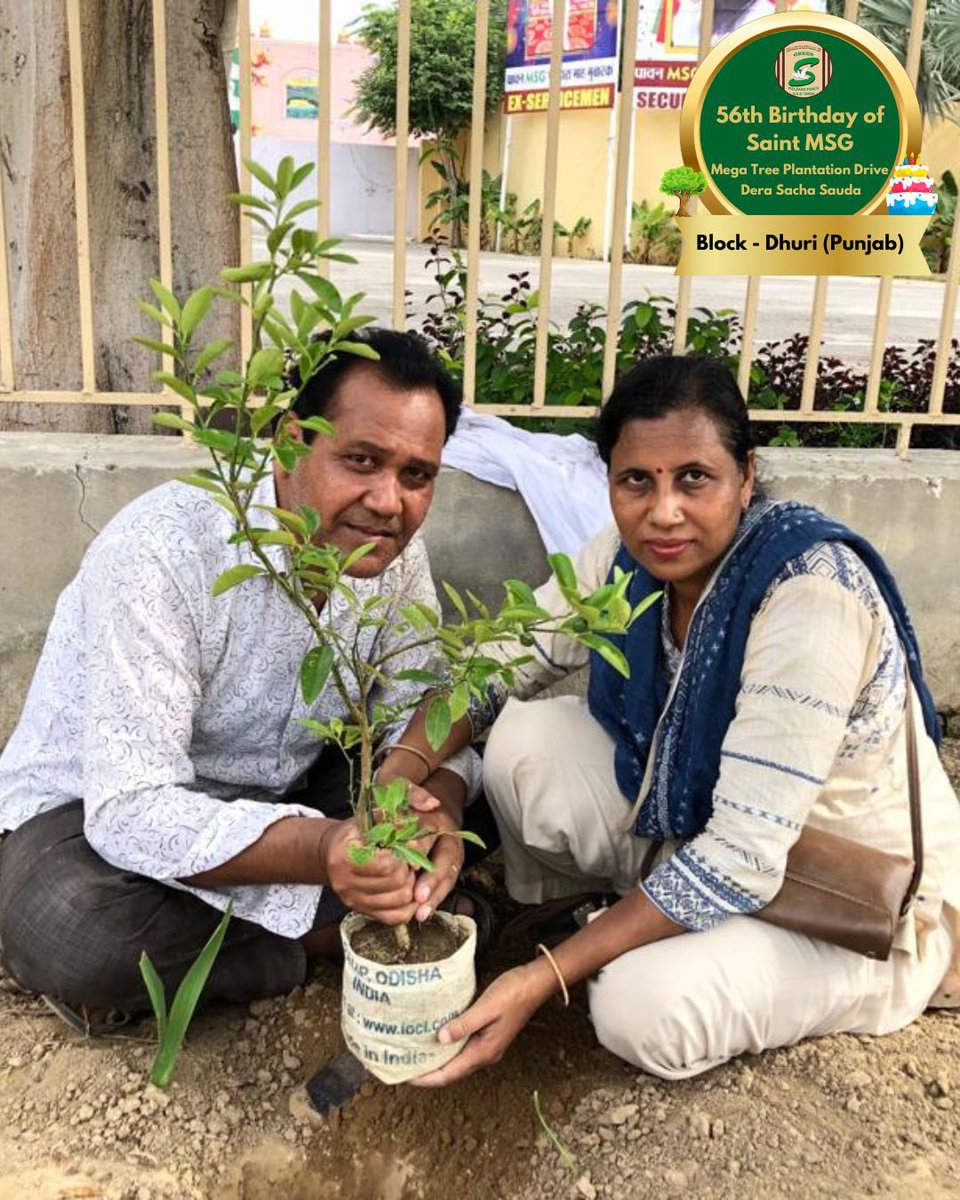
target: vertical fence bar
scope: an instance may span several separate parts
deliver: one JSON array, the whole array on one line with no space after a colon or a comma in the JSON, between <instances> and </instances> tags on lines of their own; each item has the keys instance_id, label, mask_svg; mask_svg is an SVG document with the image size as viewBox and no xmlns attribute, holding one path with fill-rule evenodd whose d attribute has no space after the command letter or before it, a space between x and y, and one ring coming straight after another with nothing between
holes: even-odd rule
<instances>
[{"instance_id":1,"label":"vertical fence bar","mask_svg":"<svg viewBox=\"0 0 960 1200\"><path fill-rule=\"evenodd\" d=\"M245 163L252 157L251 124L252 120L250 0L238 0L239 85L240 115L239 123L240 163L239 177L241 192L250 193L252 186L251 174ZM248 361L251 353L253 339L252 324L252 312L248 304L241 307L241 353L244 364ZM252 224L248 217L242 217L240 224L241 261L245 263L252 261ZM241 293L249 300L252 293L251 283L240 284Z\"/></svg>"},{"instance_id":2,"label":"vertical fence bar","mask_svg":"<svg viewBox=\"0 0 960 1200\"><path fill-rule=\"evenodd\" d=\"M749 391L750 371L753 355L753 348L756 331L757 317L761 280L761 276L751 275L747 279L742 327L742 341L738 377L738 386L746 398Z\"/></svg>"},{"instance_id":3,"label":"vertical fence bar","mask_svg":"<svg viewBox=\"0 0 960 1200\"><path fill-rule=\"evenodd\" d=\"M827 295L829 288L829 276L818 276L815 283L808 339L808 350L802 385L800 410L804 412L813 411L825 320ZM846 0L843 13L845 19L852 22L856 20L859 8L859 0Z\"/></svg>"},{"instance_id":4,"label":"vertical fence bar","mask_svg":"<svg viewBox=\"0 0 960 1200\"><path fill-rule=\"evenodd\" d=\"M154 50L154 86L156 136L158 209L159 277L161 282L169 291L173 289L172 224L167 56L166 19L166 0L153 0L152 11ZM173 356L164 354L162 358L162 369L172 374L175 369ZM189 419L193 414L189 405L180 403L181 415ZM163 391L167 395L171 390L164 384Z\"/></svg>"},{"instance_id":5,"label":"vertical fence bar","mask_svg":"<svg viewBox=\"0 0 960 1200\"><path fill-rule=\"evenodd\" d=\"M535 348L533 406L543 406L546 394L546 380L552 274L553 228L556 207L557 173L559 142L559 128L562 73L563 45L566 28L566 0L553 0L549 93L544 176L544 200L541 211L542 227L539 284L539 301Z\"/></svg>"},{"instance_id":6,"label":"vertical fence bar","mask_svg":"<svg viewBox=\"0 0 960 1200\"><path fill-rule=\"evenodd\" d=\"M394 327L402 330L405 326L407 186L408 176L410 44L411 26L411 0L398 0L398 39L397 62L395 189L394 206L394 252L392 317Z\"/></svg>"},{"instance_id":7,"label":"vertical fence bar","mask_svg":"<svg viewBox=\"0 0 960 1200\"><path fill-rule=\"evenodd\" d=\"M12 392L15 387L15 375L13 349L12 316L9 282L2 175L0 170L0 391Z\"/></svg>"},{"instance_id":8,"label":"vertical fence bar","mask_svg":"<svg viewBox=\"0 0 960 1200\"><path fill-rule=\"evenodd\" d=\"M877 299L875 328L864 405L864 412L877 413L879 405L879 395L889 319L889 311L894 277L885 276L880 279ZM911 83L916 86L918 76L923 34L928 0L914 0L906 56L906 67Z\"/></svg>"},{"instance_id":9,"label":"vertical fence bar","mask_svg":"<svg viewBox=\"0 0 960 1200\"><path fill-rule=\"evenodd\" d=\"M738 385L744 396L748 397L754 342L756 333L757 315L762 277L758 275L749 275L747 279L742 327L742 338L738 377ZM778 14L787 10L786 0L776 0L775 10Z\"/></svg>"},{"instance_id":10,"label":"vertical fence bar","mask_svg":"<svg viewBox=\"0 0 960 1200\"><path fill-rule=\"evenodd\" d=\"M84 392L96 391L88 189L80 0L67 0L68 39L69 49L72 139L76 214L76 230L81 348L82 386Z\"/></svg>"},{"instance_id":11,"label":"vertical fence bar","mask_svg":"<svg viewBox=\"0 0 960 1200\"><path fill-rule=\"evenodd\" d=\"M931 415L939 416L943 411L947 370L950 355L953 327L960 289L960 247L957 242L960 237L960 205L958 205L953 226L951 250L946 277L934 368L928 410Z\"/></svg>"},{"instance_id":12,"label":"vertical fence bar","mask_svg":"<svg viewBox=\"0 0 960 1200\"><path fill-rule=\"evenodd\" d=\"M319 239L326 240L330 235L330 209L331 187L330 164L331 148L332 88L332 29L331 0L319 0L319 37L318 60L317 158L316 171L317 197L320 202L316 215L317 221L316 228ZM326 277L329 273L329 261L322 258L317 264L318 273Z\"/></svg>"},{"instance_id":13,"label":"vertical fence bar","mask_svg":"<svg viewBox=\"0 0 960 1200\"><path fill-rule=\"evenodd\" d=\"M693 277L688 275L680 278L678 286L673 349L675 353L681 353L685 347L687 328L690 313ZM701 62L711 48L714 13L714 0L702 0L697 63ZM694 196L688 204L688 212L695 212L697 200Z\"/></svg>"},{"instance_id":14,"label":"vertical fence bar","mask_svg":"<svg viewBox=\"0 0 960 1200\"><path fill-rule=\"evenodd\" d=\"M802 384L800 410L806 412L813 410L816 385L819 373L819 362L825 322L826 304L829 282L829 276L818 276L815 283L808 338L808 349Z\"/></svg>"},{"instance_id":15,"label":"vertical fence bar","mask_svg":"<svg viewBox=\"0 0 960 1200\"><path fill-rule=\"evenodd\" d=\"M477 0L474 47L474 70L470 140L467 278L465 303L466 310L464 374L463 381L465 402L470 405L475 404L476 392L477 321L480 254L480 229L482 217L482 188L489 24L489 0Z\"/></svg>"},{"instance_id":16,"label":"vertical fence bar","mask_svg":"<svg viewBox=\"0 0 960 1200\"><path fill-rule=\"evenodd\" d=\"M622 34L621 71L616 141L616 155L606 333L604 348L601 396L606 399L612 389L616 370L622 289L623 258L627 224L628 176L632 162L631 145L631 130L635 119L634 100L634 79L638 18L638 3L627 4Z\"/></svg>"}]
</instances>

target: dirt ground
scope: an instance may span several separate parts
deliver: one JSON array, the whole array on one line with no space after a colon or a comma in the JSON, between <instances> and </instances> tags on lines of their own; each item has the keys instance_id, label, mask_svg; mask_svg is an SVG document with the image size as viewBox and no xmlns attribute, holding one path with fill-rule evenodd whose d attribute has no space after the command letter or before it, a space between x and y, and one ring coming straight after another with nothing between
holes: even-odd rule
<instances>
[{"instance_id":1,"label":"dirt ground","mask_svg":"<svg viewBox=\"0 0 960 1200\"><path fill-rule=\"evenodd\" d=\"M95 1041L73 1033L33 998L0 989L0 1200L409 1200L565 1200L638 1200L683 1195L705 1200L773 1200L797 1197L911 1197L915 1200L960 1200L955 1166L960 1150L960 1014L929 1013L909 1029L885 1038L837 1036L756 1057L746 1057L693 1081L669 1084L641 1075L596 1045L587 1019L583 989L577 989L570 1009L547 1005L500 1065L442 1093L368 1083L342 1113L327 1121L310 1121L298 1101L305 1078L339 1049L339 971L331 967L289 997L203 1013L196 1019L173 1086L164 1094L145 1083L151 1057L149 1021ZM534 1113L533 1090L567 1157L548 1139ZM945 748L954 783L960 783L960 741Z\"/></svg>"}]
</instances>

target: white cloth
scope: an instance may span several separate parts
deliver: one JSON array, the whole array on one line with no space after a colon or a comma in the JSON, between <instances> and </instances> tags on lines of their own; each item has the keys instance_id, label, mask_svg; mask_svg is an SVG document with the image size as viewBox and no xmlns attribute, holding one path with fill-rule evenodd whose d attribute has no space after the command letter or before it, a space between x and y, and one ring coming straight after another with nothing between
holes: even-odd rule
<instances>
[{"instance_id":1,"label":"white cloth","mask_svg":"<svg viewBox=\"0 0 960 1200\"><path fill-rule=\"evenodd\" d=\"M928 931L921 954L896 948L885 963L742 916L733 916L706 932L687 933L634 949L608 963L588 985L590 1011L598 1038L609 1050L644 1070L668 1079L694 1076L738 1055L792 1044L802 1039L841 1031L879 1035L907 1026L930 1004L953 956L953 942L946 913ZM529 703L510 701L492 730L484 759L485 788L500 828L508 891L521 902L537 903L586 891L611 890L624 894L634 886L650 842L623 831L623 814L628 807L615 781L612 739L576 697L564 697Z\"/></svg>"},{"instance_id":2,"label":"white cloth","mask_svg":"<svg viewBox=\"0 0 960 1200\"><path fill-rule=\"evenodd\" d=\"M454 435L446 443L441 461L487 482L519 492L533 517L548 553L563 552L571 555L612 520L605 470L593 443L579 435L533 433L516 428L501 418L464 409Z\"/></svg>"},{"instance_id":3,"label":"white cloth","mask_svg":"<svg viewBox=\"0 0 960 1200\"><path fill-rule=\"evenodd\" d=\"M248 547L229 544L233 521L206 493L183 483L168 483L139 497L113 519L91 545L76 576L59 600L18 727L0 758L0 830L15 828L32 816L76 798L84 800L86 838L104 860L175 887L178 879L217 867L254 843L273 822L291 815L318 817L316 810L279 800L315 761L323 743L300 723L306 716L322 721L347 715L331 681L309 711L303 704L298 684L299 666L314 637L307 622L276 586L263 577L250 580L215 598L211 587L223 570L253 558ZM311 926L322 888L304 883L187 889L220 910L232 899L235 914L283 936L302 936ZM438 607L425 548L418 535L380 577L350 581L360 600L384 593ZM322 619L352 640L357 619L339 594L326 604ZM479 760L470 749L445 763L476 788ZM421 686L393 681L374 699L391 705L417 696ZM420 648L392 659L388 674L427 665L429 650ZM361 645L368 656L377 635L388 650L393 635L390 626L362 633ZM275 485L270 477L258 485L253 504L276 506ZM283 549L269 547L279 566Z\"/></svg>"}]
</instances>

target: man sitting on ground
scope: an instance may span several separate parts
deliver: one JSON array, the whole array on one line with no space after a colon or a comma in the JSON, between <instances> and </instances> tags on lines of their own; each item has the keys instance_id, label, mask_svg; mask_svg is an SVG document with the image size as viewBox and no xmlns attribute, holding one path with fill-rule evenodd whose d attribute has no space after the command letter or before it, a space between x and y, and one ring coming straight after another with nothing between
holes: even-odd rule
<instances>
[{"instance_id":1,"label":"man sitting on ground","mask_svg":"<svg viewBox=\"0 0 960 1200\"><path fill-rule=\"evenodd\" d=\"M271 581L256 577L214 599L211 586L238 558L231 519L205 491L174 481L142 495L114 518L91 545L73 582L60 598L19 725L0 759L0 831L11 830L0 845L0 942L6 972L24 988L44 994L61 1010L147 1007L137 961L145 949L169 991L176 986L232 899L234 916L204 996L237 1001L281 993L304 981L308 955L331 950L346 905L391 924L427 916L447 895L463 862L461 839L441 836L430 851L437 871L420 876L385 851L361 868L346 855L358 832L347 805L348 769L337 747L329 746L311 773L309 791L289 797L323 747L300 719L347 716L331 682L308 712L300 696L297 672L313 637L307 622ZM314 436L293 424L293 436L310 443L310 453L260 484L253 503L295 510L306 503L320 512L322 536L343 552L374 544L349 572L360 598L382 593L437 605L426 552L418 531L429 509L444 442L455 428L461 404L457 385L414 335L374 329L354 335L377 351L379 362L342 354L325 365L300 394L294 410L301 418L322 414L335 424L334 437ZM478 761L470 750L434 772L424 786L440 801L430 828L457 828ZM418 691L416 685L391 680L379 698L391 705ZM346 637L355 618L334 596L328 615ZM394 659L392 672L424 665L419 649ZM402 770L405 751L391 753L391 771ZM390 626L375 632L389 648Z\"/></svg>"}]
</instances>

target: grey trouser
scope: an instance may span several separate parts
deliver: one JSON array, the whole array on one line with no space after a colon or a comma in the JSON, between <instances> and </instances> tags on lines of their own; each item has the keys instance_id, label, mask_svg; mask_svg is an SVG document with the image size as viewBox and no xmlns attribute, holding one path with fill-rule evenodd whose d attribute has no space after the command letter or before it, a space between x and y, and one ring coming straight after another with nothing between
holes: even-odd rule
<instances>
[{"instance_id":1,"label":"grey trouser","mask_svg":"<svg viewBox=\"0 0 960 1200\"><path fill-rule=\"evenodd\" d=\"M222 915L195 896L109 865L92 850L83 834L83 803L78 800L32 818L0 842L0 943L5 971L21 986L74 1004L139 1011L150 1008L138 966L141 953L146 951L165 985L168 1001ZM203 1003L215 1000L242 1001L284 993L304 981L308 964L301 942L271 933L256 924L233 918L203 994ZM297 801L317 808L333 818L349 816L347 764L338 750L326 751L311 773L308 792L296 795ZM324 889L314 927L339 921L346 910L332 889Z\"/></svg>"}]
</instances>

